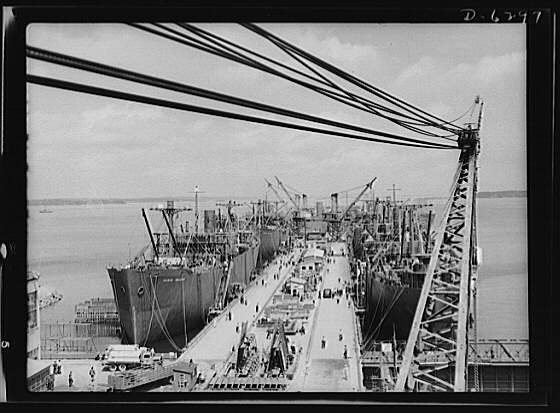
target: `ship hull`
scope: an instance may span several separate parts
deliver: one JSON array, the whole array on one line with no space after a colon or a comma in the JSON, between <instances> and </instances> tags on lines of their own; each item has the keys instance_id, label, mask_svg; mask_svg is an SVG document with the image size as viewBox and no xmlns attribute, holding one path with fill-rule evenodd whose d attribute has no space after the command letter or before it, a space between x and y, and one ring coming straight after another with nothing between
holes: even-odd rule
<instances>
[{"instance_id":1,"label":"ship hull","mask_svg":"<svg viewBox=\"0 0 560 413\"><path fill-rule=\"evenodd\" d=\"M281 244L287 240L287 236L286 231L279 228L262 228L260 231L260 243L258 261L258 266L262 267L268 262L273 259L279 249Z\"/></svg>"},{"instance_id":2,"label":"ship hull","mask_svg":"<svg viewBox=\"0 0 560 413\"><path fill-rule=\"evenodd\" d=\"M362 326L362 334L367 351L371 346L373 341L388 340L393 340L393 330L397 340L407 340L421 292L421 288L415 288L399 285L389 283L373 276L369 276L366 282L366 309Z\"/></svg>"},{"instance_id":3,"label":"ship hull","mask_svg":"<svg viewBox=\"0 0 560 413\"><path fill-rule=\"evenodd\" d=\"M169 267L151 267L143 270L138 268L109 268L108 270L123 332L123 340L128 343L133 343L156 348L157 351L177 350L185 346L205 325L209 309L214 305L223 272L222 267L213 267L197 272L187 268ZM232 263L231 282L236 282L244 285L248 284L250 275L255 268L258 256L259 246L255 245L235 256Z\"/></svg>"}]
</instances>

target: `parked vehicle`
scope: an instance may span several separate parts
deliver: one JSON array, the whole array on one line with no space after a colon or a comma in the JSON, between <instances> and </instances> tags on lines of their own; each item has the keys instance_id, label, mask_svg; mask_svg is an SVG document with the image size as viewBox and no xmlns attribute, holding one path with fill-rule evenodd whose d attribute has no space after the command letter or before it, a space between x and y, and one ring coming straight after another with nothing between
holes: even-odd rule
<instances>
[{"instance_id":1,"label":"parked vehicle","mask_svg":"<svg viewBox=\"0 0 560 413\"><path fill-rule=\"evenodd\" d=\"M156 354L153 348L151 349L133 344L135 345L111 345L106 349L101 358L103 365L108 367L111 371L115 371L117 368L121 371L125 371L126 369L138 367L153 367L156 365L161 365L163 361L163 358L161 354Z\"/></svg>"}]
</instances>

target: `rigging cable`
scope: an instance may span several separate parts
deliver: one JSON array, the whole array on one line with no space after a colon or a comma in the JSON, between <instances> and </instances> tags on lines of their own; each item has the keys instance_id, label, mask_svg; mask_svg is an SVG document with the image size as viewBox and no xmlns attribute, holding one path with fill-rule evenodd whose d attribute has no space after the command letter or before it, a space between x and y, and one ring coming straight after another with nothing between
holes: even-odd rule
<instances>
[{"instance_id":1,"label":"rigging cable","mask_svg":"<svg viewBox=\"0 0 560 413\"><path fill-rule=\"evenodd\" d=\"M458 129L443 127L442 125L450 123L433 115L378 88L322 60L292 45L288 42L281 39L267 31L252 23L240 23L241 25L265 38L273 38L285 44L297 53L323 68L331 72L361 88L370 92L411 113L414 113L414 110L428 116L443 122L440 126L444 129L454 132L462 129L456 125L451 125ZM436 123L423 115L417 115L431 124Z\"/></svg>"},{"instance_id":2,"label":"rigging cable","mask_svg":"<svg viewBox=\"0 0 560 413\"><path fill-rule=\"evenodd\" d=\"M27 74L26 78L27 82L45 86L118 99L153 105L186 111L211 115L221 117L281 127L285 128L348 138L366 141L384 143L402 146L435 149L460 149L453 146L438 145L428 142L421 142L424 144L418 144L395 141L390 141L358 135L294 124L219 110L187 104L123 92L70 82L57 79ZM380 132L376 135L396 139L410 139L396 135Z\"/></svg>"},{"instance_id":3,"label":"rigging cable","mask_svg":"<svg viewBox=\"0 0 560 413\"><path fill-rule=\"evenodd\" d=\"M419 123L401 120L384 115L372 108L379 109L411 119L416 119L409 116L379 104L368 99L345 90L304 62L292 52L276 42L273 42L285 52L320 77L320 79L316 78L298 70L243 47L214 34L187 23L175 23L181 27L228 51L242 57L249 58L217 42L222 42L231 45L260 58L322 84L326 86L332 87L344 93L348 98L369 108L367 111L403 126L402 123L419 126L427 126L425 122ZM447 137L452 136L455 134L447 135L428 134L431 136L440 137ZM255 65L260 63L253 60ZM350 105L362 110L363 108ZM188 39L195 40L190 37ZM318 90L314 90L320 93Z\"/></svg>"},{"instance_id":4,"label":"rigging cable","mask_svg":"<svg viewBox=\"0 0 560 413\"><path fill-rule=\"evenodd\" d=\"M321 88L303 81L296 79L257 62L253 64L247 61L247 59L232 55L211 47L207 44L201 43L191 37L165 26L154 23L158 27L172 33L180 38L162 32L149 27L144 26L134 23L127 23L131 26L154 34L180 43L189 46L205 51L209 53L235 61L261 70L278 76L315 91L326 96L350 106L368 113L374 113L362 106L347 101L348 97L335 92ZM444 136L443 138L450 140L449 138ZM405 116L403 113L401 116ZM450 130L445 128L443 129Z\"/></svg>"},{"instance_id":5,"label":"rigging cable","mask_svg":"<svg viewBox=\"0 0 560 413\"><path fill-rule=\"evenodd\" d=\"M323 75L304 61L289 47L282 43L270 38L267 39L286 53L317 75L324 79L327 84L343 93L356 102L361 104L367 108L374 114L390 121L398 125L421 134L433 137L441 138L449 140L453 140L448 137L453 136L456 134L440 135L426 131L409 125L413 124L420 126L432 126L425 123L414 123L397 119L380 113L380 112L374 109L375 106L381 106L385 110L402 116L403 114L393 110L374 103L373 102L349 92Z\"/></svg>"},{"instance_id":6,"label":"rigging cable","mask_svg":"<svg viewBox=\"0 0 560 413\"><path fill-rule=\"evenodd\" d=\"M27 47L26 53L28 57L52 63L126 80L147 85L219 101L249 108L296 118L312 122L320 123L340 128L379 135L401 140L419 143L428 143L435 146L445 147L446 145L397 136L379 131L343 123L301 113L290 110L255 102L203 89L196 87L162 79L119 68L90 61L34 47Z\"/></svg>"}]
</instances>

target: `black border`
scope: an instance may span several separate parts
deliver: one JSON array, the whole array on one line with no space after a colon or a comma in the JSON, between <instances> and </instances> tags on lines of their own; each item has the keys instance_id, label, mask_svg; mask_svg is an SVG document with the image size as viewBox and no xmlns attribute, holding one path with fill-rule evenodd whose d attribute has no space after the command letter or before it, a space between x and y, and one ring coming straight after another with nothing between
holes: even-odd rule
<instances>
[{"instance_id":1,"label":"black border","mask_svg":"<svg viewBox=\"0 0 560 413\"><path fill-rule=\"evenodd\" d=\"M368 393L139 393L31 393L26 390L26 295L27 242L25 29L30 22L113 22L157 20L162 21L179 20L197 22L227 22L242 21L265 22L342 22L463 23L462 8L475 8L481 15L490 13L492 8L476 6L474 1L457 7L440 3L407 7L388 4L384 6L346 4L314 6L284 3L280 6L255 4L217 6L208 2L184 5L166 1L167 8L155 2L137 2L142 8L118 5L108 1L86 2L78 7L66 1L46 6L30 6L31 0L26 5L2 10L6 29L4 35L3 130L5 138L4 151L0 160L0 241L8 245L8 255L2 279L1 316L3 340L9 340L10 348L3 351L4 371L6 375L8 401L47 404L65 401L73 403L117 403L137 401L191 401L236 404L254 400L260 403L322 404L362 406L374 403L390 407L404 403L427 404L434 408L437 404L474 405L547 406L560 389L551 382L556 371L551 364L554 355L551 337L553 314L558 314L558 309L552 310L552 287L553 236L558 234L550 223L559 206L553 207L552 177L554 161L553 130L553 72L556 16L548 6L520 5L517 1L514 9L543 10L538 24L527 24L527 143L529 240L530 376L531 391L527 394L515 393L428 393L424 394Z\"/></svg>"}]
</instances>

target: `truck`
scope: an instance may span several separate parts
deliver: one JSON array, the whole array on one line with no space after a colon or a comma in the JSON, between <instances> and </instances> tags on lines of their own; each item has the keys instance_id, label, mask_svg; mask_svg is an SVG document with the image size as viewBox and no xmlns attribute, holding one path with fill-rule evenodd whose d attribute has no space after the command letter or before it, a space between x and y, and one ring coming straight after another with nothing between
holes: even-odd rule
<instances>
[{"instance_id":1,"label":"truck","mask_svg":"<svg viewBox=\"0 0 560 413\"><path fill-rule=\"evenodd\" d=\"M152 368L163 363L163 358L161 354L156 354L153 348L141 347L135 343L130 345L110 345L105 351L102 356L102 365L108 367L110 371L114 371L118 368L120 372L127 369L139 367L148 368Z\"/></svg>"}]
</instances>

